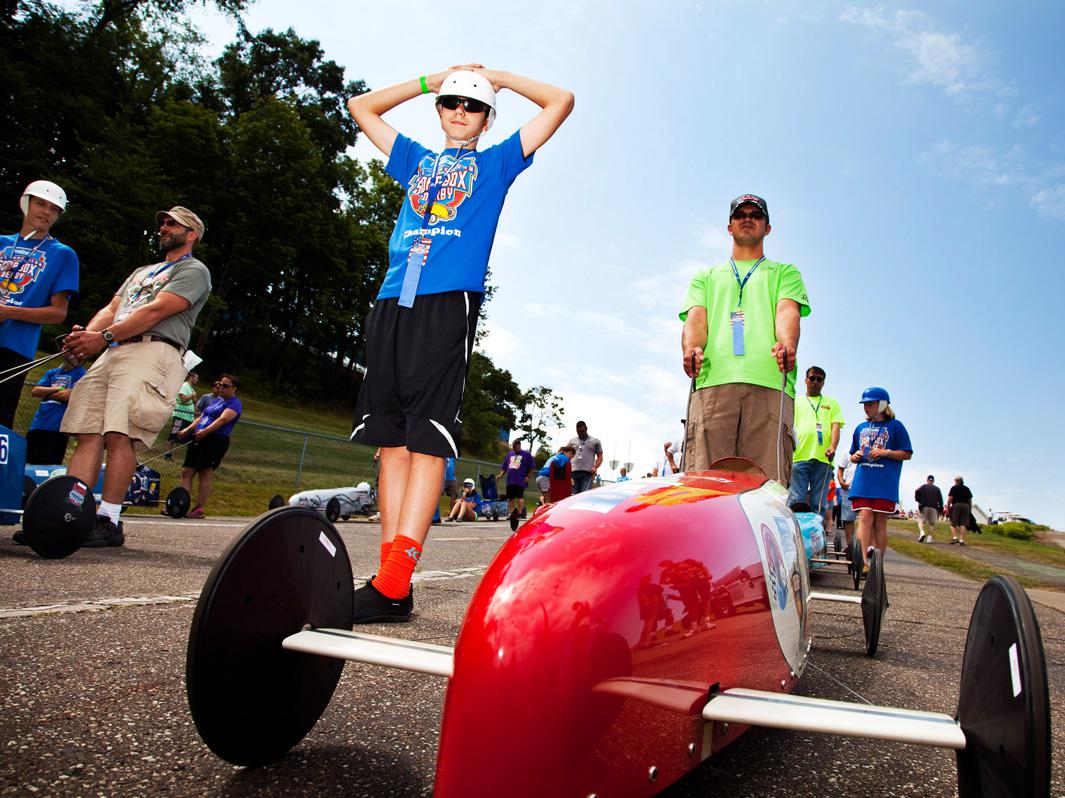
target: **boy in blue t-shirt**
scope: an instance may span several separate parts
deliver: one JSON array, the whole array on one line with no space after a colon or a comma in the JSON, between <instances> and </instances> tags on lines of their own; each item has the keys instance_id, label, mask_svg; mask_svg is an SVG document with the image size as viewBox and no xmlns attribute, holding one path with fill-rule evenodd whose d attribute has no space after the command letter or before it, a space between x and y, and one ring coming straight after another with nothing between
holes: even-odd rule
<instances>
[{"instance_id":1,"label":"boy in blue t-shirt","mask_svg":"<svg viewBox=\"0 0 1065 798\"><path fill-rule=\"evenodd\" d=\"M458 457L459 415L492 243L506 194L516 177L532 163L534 153L551 137L573 109L572 93L528 78L471 64L414 79L349 99L348 109L361 130L389 158L385 170L405 188L405 198L389 244L389 267L366 324L366 376L360 391L352 440L380 447L381 564L376 576L354 594L355 623L408 620L413 606L410 583L437 504L446 456ZM429 92L436 94L436 112L446 140L439 154L397 132L381 115L403 103ZM541 107L541 111L502 143L479 151L476 142L491 127L496 115L496 91L511 89Z\"/></svg>"},{"instance_id":2,"label":"boy in blue t-shirt","mask_svg":"<svg viewBox=\"0 0 1065 798\"><path fill-rule=\"evenodd\" d=\"M58 465L63 463L68 442L68 436L59 430L73 386L86 374L86 369L79 365L76 359L69 355L64 355L64 365L46 371L32 390L32 395L42 400L31 422L27 436L26 464Z\"/></svg>"},{"instance_id":3,"label":"boy in blue t-shirt","mask_svg":"<svg viewBox=\"0 0 1065 798\"><path fill-rule=\"evenodd\" d=\"M79 266L76 252L51 236L50 230L65 209L67 202L66 194L60 186L49 181L37 180L27 186L19 200L24 222L16 235L0 236L0 370L13 369L34 359L39 341L40 328L44 324L60 324L66 319L69 297L79 290ZM11 429L21 396L22 380L11 379L0 384L0 424Z\"/></svg>"},{"instance_id":4,"label":"boy in blue t-shirt","mask_svg":"<svg viewBox=\"0 0 1065 798\"><path fill-rule=\"evenodd\" d=\"M862 403L867 419L854 430L850 449L851 461L857 465L850 491L851 506L858 513L857 534L865 551L876 546L884 555L887 547L887 519L895 510L899 500L899 485L903 461L911 459L913 451L907 430L896 418L889 404L890 398L886 389L871 386L862 394Z\"/></svg>"}]
</instances>

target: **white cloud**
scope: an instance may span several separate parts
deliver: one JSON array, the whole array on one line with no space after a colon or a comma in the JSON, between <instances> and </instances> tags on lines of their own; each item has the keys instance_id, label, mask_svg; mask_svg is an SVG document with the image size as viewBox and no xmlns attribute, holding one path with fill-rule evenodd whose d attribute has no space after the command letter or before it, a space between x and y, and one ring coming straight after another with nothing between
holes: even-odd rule
<instances>
[{"instance_id":1,"label":"white cloud","mask_svg":"<svg viewBox=\"0 0 1065 798\"><path fill-rule=\"evenodd\" d=\"M522 343L520 338L505 328L496 320L489 317L483 325L484 334L478 348L486 355L499 367L508 368L517 358L522 348Z\"/></svg>"},{"instance_id":2,"label":"white cloud","mask_svg":"<svg viewBox=\"0 0 1065 798\"><path fill-rule=\"evenodd\" d=\"M1045 188L1038 191L1031 197L1031 203L1042 217L1065 220L1065 186L1060 185L1050 188Z\"/></svg>"},{"instance_id":3,"label":"white cloud","mask_svg":"<svg viewBox=\"0 0 1065 798\"><path fill-rule=\"evenodd\" d=\"M699 241L700 245L710 251L711 257L715 260L723 260L729 258L732 248L732 241L731 237L726 230L718 227L714 227L704 232Z\"/></svg>"},{"instance_id":4,"label":"white cloud","mask_svg":"<svg viewBox=\"0 0 1065 798\"><path fill-rule=\"evenodd\" d=\"M666 272L661 272L632 282L632 294L635 300L643 305L667 311L676 312L683 300L692 277L700 269L708 264L690 260L685 260Z\"/></svg>"},{"instance_id":5,"label":"white cloud","mask_svg":"<svg viewBox=\"0 0 1065 798\"><path fill-rule=\"evenodd\" d=\"M498 231L494 239L493 249L497 250L510 251L515 251L519 249L520 239L517 235L511 233Z\"/></svg>"},{"instance_id":6,"label":"white cloud","mask_svg":"<svg viewBox=\"0 0 1065 798\"><path fill-rule=\"evenodd\" d=\"M894 48L906 55L906 63L903 69L910 82L934 85L953 95L989 90L999 86L990 76L987 65L988 57L978 44L966 40L959 34L936 29L930 17L921 11L903 10L890 10L880 7L871 9L848 6L839 14L842 21L863 27L889 39Z\"/></svg>"}]
</instances>

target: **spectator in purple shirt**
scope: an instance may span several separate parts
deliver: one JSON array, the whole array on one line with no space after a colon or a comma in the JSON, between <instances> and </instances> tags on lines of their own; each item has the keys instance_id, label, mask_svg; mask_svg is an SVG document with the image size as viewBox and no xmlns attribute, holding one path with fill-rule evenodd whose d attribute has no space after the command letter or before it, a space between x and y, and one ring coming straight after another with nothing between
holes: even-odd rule
<instances>
[{"instance_id":1,"label":"spectator in purple shirt","mask_svg":"<svg viewBox=\"0 0 1065 798\"><path fill-rule=\"evenodd\" d=\"M236 395L239 382L232 374L222 374L214 385L219 391L219 396L187 427L177 434L180 439L191 435L193 440L187 447L181 475L181 486L190 492L194 475L199 477L197 503L187 514L187 518L203 518L207 501L212 491L213 473L220 466L229 447L232 430L242 414L242 404Z\"/></svg>"},{"instance_id":2,"label":"spectator in purple shirt","mask_svg":"<svg viewBox=\"0 0 1065 798\"><path fill-rule=\"evenodd\" d=\"M498 478L506 477L506 496L508 503L508 513L511 529L516 530L519 522L519 518L525 507L524 492L528 484L529 475L535 468L535 463L530 452L521 449L521 439L514 439L511 450L504 460Z\"/></svg>"}]
</instances>

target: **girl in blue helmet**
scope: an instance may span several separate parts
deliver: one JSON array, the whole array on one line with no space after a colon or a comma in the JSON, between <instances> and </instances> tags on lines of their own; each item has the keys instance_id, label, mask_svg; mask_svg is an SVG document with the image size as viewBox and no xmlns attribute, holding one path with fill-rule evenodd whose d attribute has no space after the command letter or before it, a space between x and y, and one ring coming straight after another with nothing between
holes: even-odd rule
<instances>
[{"instance_id":1,"label":"girl in blue helmet","mask_svg":"<svg viewBox=\"0 0 1065 798\"><path fill-rule=\"evenodd\" d=\"M884 554L887 547L887 519L894 512L899 501L899 485L903 461L911 459L913 452L907 430L895 417L888 392L881 387L870 387L864 391L861 400L867 419L854 430L850 449L851 461L857 464L850 493L853 509L858 512L857 535L866 551L875 546Z\"/></svg>"}]
</instances>

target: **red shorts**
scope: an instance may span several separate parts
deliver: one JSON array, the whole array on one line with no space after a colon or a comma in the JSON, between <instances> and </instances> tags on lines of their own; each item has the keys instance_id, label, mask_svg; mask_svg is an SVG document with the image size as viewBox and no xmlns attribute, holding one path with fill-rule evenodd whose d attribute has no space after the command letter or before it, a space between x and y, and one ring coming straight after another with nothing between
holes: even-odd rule
<instances>
[{"instance_id":1,"label":"red shorts","mask_svg":"<svg viewBox=\"0 0 1065 798\"><path fill-rule=\"evenodd\" d=\"M872 498L864 498L852 497L851 504L853 510L857 511L863 509L867 509L876 512L892 514L896 509L897 503L889 500Z\"/></svg>"}]
</instances>

